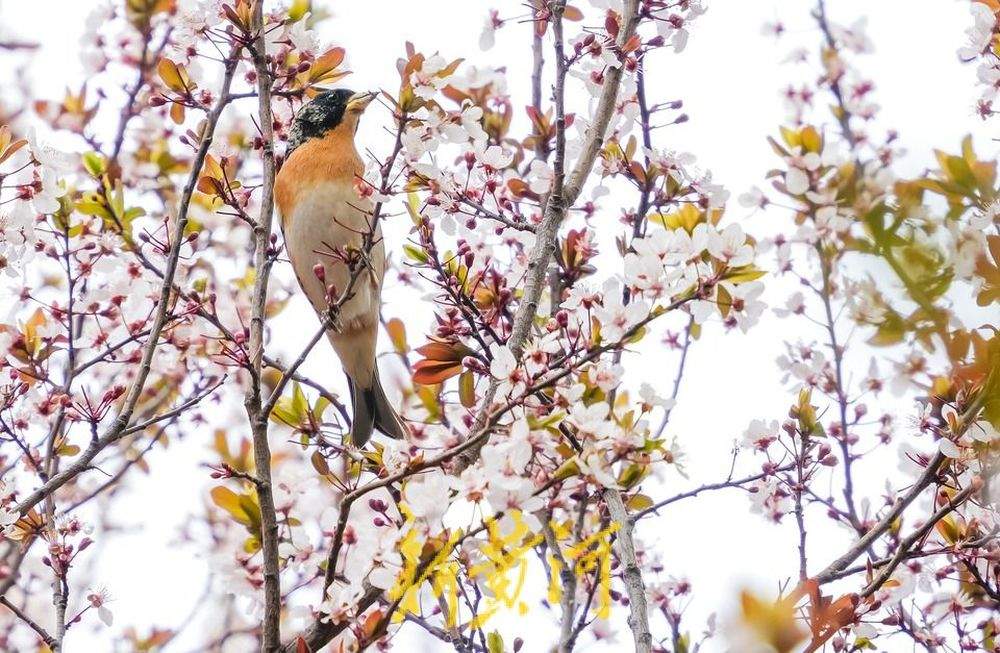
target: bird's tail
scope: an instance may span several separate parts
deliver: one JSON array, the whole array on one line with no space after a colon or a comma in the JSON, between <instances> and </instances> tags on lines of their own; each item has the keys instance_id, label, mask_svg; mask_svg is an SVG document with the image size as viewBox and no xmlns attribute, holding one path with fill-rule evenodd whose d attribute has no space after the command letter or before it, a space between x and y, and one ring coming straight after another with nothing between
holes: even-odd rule
<instances>
[{"instance_id":1,"label":"bird's tail","mask_svg":"<svg viewBox=\"0 0 1000 653\"><path fill-rule=\"evenodd\" d=\"M347 377L353 406L353 420L350 438L355 447L363 447L370 438L374 428L390 437L397 439L405 439L407 431L401 419L388 401L382 386L376 369L373 373L369 387L363 387L354 379Z\"/></svg>"}]
</instances>

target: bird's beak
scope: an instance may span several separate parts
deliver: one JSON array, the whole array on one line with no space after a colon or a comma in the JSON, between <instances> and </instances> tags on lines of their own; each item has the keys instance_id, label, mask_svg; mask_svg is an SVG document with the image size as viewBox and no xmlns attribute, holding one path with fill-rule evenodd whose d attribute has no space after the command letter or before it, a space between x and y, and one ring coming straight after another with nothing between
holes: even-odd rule
<instances>
[{"instance_id":1,"label":"bird's beak","mask_svg":"<svg viewBox=\"0 0 1000 653\"><path fill-rule=\"evenodd\" d=\"M372 91L357 92L349 98L346 107L349 112L360 113L364 111L367 107L375 98L378 94Z\"/></svg>"}]
</instances>

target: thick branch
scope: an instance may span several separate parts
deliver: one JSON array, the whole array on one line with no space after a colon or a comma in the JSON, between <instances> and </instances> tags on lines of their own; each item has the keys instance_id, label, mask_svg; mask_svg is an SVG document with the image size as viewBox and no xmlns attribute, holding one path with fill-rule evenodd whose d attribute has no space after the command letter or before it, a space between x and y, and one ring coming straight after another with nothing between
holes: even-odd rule
<instances>
[{"instance_id":1,"label":"thick branch","mask_svg":"<svg viewBox=\"0 0 1000 653\"><path fill-rule=\"evenodd\" d=\"M577 578L571 562L566 559L561 550L558 541L550 524L551 518L551 512L545 511L541 517L543 535L548 548L559 567L559 580L561 587L560 607L562 613L561 617L558 653L569 653L573 646L573 630L576 604Z\"/></svg>"},{"instance_id":2,"label":"thick branch","mask_svg":"<svg viewBox=\"0 0 1000 653\"><path fill-rule=\"evenodd\" d=\"M628 514L620 492L609 488L604 490L603 495L612 519L619 527L615 540L615 550L619 560L623 566L622 576L629 599L630 614L628 623L633 635L636 653L650 653L652 646L652 638L649 625L648 609L644 584L641 571L637 561L633 536L633 520Z\"/></svg>"},{"instance_id":3,"label":"thick branch","mask_svg":"<svg viewBox=\"0 0 1000 653\"><path fill-rule=\"evenodd\" d=\"M318 621L311 625L308 629L286 644L281 649L281 653L299 653L298 643L301 639L306 645L308 651L318 651L354 623L350 620L345 620L335 624L328 621ZM356 610L359 615L377 602L381 596L382 592L379 588L369 588L357 603Z\"/></svg>"},{"instance_id":4,"label":"thick branch","mask_svg":"<svg viewBox=\"0 0 1000 653\"><path fill-rule=\"evenodd\" d=\"M553 188L546 203L543 219L536 231L536 241L529 258L527 277L520 304L514 318L512 332L507 344L518 359L521 355L532 325L545 284L548 267L555 250L558 233L567 211L577 199L591 171L598 153L603 145L606 132L616 105L623 69L621 65L610 67L607 71L593 122L588 131L577 163L567 183L563 169L565 156L565 114L563 108L566 59L560 55L557 59L557 72L555 93L557 130ZM619 48L634 34L639 21L638 0L626 0L621 25L616 43ZM481 447L477 446L459 457L456 466L458 470L466 468L478 459ZM495 378L490 384L482 403L487 408L494 402L499 383ZM478 432L484 427L489 410L481 410L472 432Z\"/></svg>"},{"instance_id":5,"label":"thick branch","mask_svg":"<svg viewBox=\"0 0 1000 653\"><path fill-rule=\"evenodd\" d=\"M263 24L263 0L257 0L253 6L252 23L255 39L251 53L257 76L259 107L258 115L262 141L263 174L260 213L253 230L255 279L251 303L251 317L249 335L249 353L250 383L245 396L245 404L252 433L256 483L255 488L260 506L264 588L264 612L262 620L261 653L270 653L279 649L281 599L278 542L278 527L271 482L271 456L268 439L268 419L262 409L261 376L263 358L265 309L269 276L272 261L269 244L272 226L275 173L273 119L271 108L271 77L266 58L266 39Z\"/></svg>"}]
</instances>

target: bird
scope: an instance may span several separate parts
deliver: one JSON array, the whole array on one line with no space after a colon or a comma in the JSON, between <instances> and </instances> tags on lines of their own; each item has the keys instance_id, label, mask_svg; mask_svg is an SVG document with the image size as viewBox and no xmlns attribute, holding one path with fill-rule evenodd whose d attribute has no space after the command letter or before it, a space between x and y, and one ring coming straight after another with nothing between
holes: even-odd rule
<instances>
[{"instance_id":1,"label":"bird","mask_svg":"<svg viewBox=\"0 0 1000 653\"><path fill-rule=\"evenodd\" d=\"M375 429L395 439L405 439L408 429L389 402L380 381L376 361L376 343L381 304L381 289L386 265L385 250L379 225L372 229L373 202L358 192L356 182L365 168L354 141L360 117L378 93L337 89L321 92L299 109L291 125L285 157L276 179L274 197L287 254L300 287L322 320L332 303L351 286L348 298L342 303L326 333L347 377L354 414L349 439L358 449L368 442ZM343 252L362 250L367 234L372 234L367 260L354 279Z\"/></svg>"}]
</instances>

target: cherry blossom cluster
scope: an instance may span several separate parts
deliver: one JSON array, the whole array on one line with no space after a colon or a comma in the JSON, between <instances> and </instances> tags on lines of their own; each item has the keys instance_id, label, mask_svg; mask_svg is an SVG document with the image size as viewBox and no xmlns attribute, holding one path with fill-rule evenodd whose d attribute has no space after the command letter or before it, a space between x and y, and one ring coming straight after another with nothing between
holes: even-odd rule
<instances>
[{"instance_id":1,"label":"cherry blossom cluster","mask_svg":"<svg viewBox=\"0 0 1000 653\"><path fill-rule=\"evenodd\" d=\"M989 650L994 620L981 621L995 605L995 498L981 488L997 466L997 416L987 396L995 392L996 338L984 326L995 297L987 290L1000 243L992 216L996 192L996 162L979 160L968 138L957 155L937 151L940 168L916 179L900 178L893 169L906 137L892 132L877 140L870 125L876 114L873 83L861 80L850 60L872 49L861 20L848 28L832 22L822 1L813 13L821 38L818 81L786 95L793 103L792 122L771 145L783 165L768 174L774 193L753 190L740 198L745 207L770 211L780 206L793 209L795 229L770 241L780 275L795 284L776 316L809 324L815 339L786 343L787 353L777 361L786 382L797 394L785 420L754 420L744 434L744 448L763 458L763 473L750 494L754 510L772 521L795 520L799 532L800 586L773 606L773 621L805 600L821 619L810 624L813 644L830 641L836 650L864 647L895 636L877 624L897 626L897 632L923 646L951 646L969 650ZM809 525L825 517L871 541L852 555L869 558L866 580L851 587L846 580L863 571L843 557L821 570L809 555ZM881 497L865 496L863 478L881 464L885 444L896 447L905 482L887 484ZM986 3L972 3L977 25L969 32L975 57L988 49L997 19ZM900 506L916 500L927 485L935 489L929 501L917 501L917 514L904 516L901 530L885 530ZM823 586L840 580L843 594L823 597ZM806 632L786 620L784 636L805 638ZM837 613L823 614L816 600L842 605ZM834 106L828 121L812 109L812 104ZM760 619L746 602L743 616L751 625ZM808 52L797 51L792 60L810 64ZM879 407L902 405L906 418ZM971 299L977 310L964 310Z\"/></svg>"}]
</instances>

